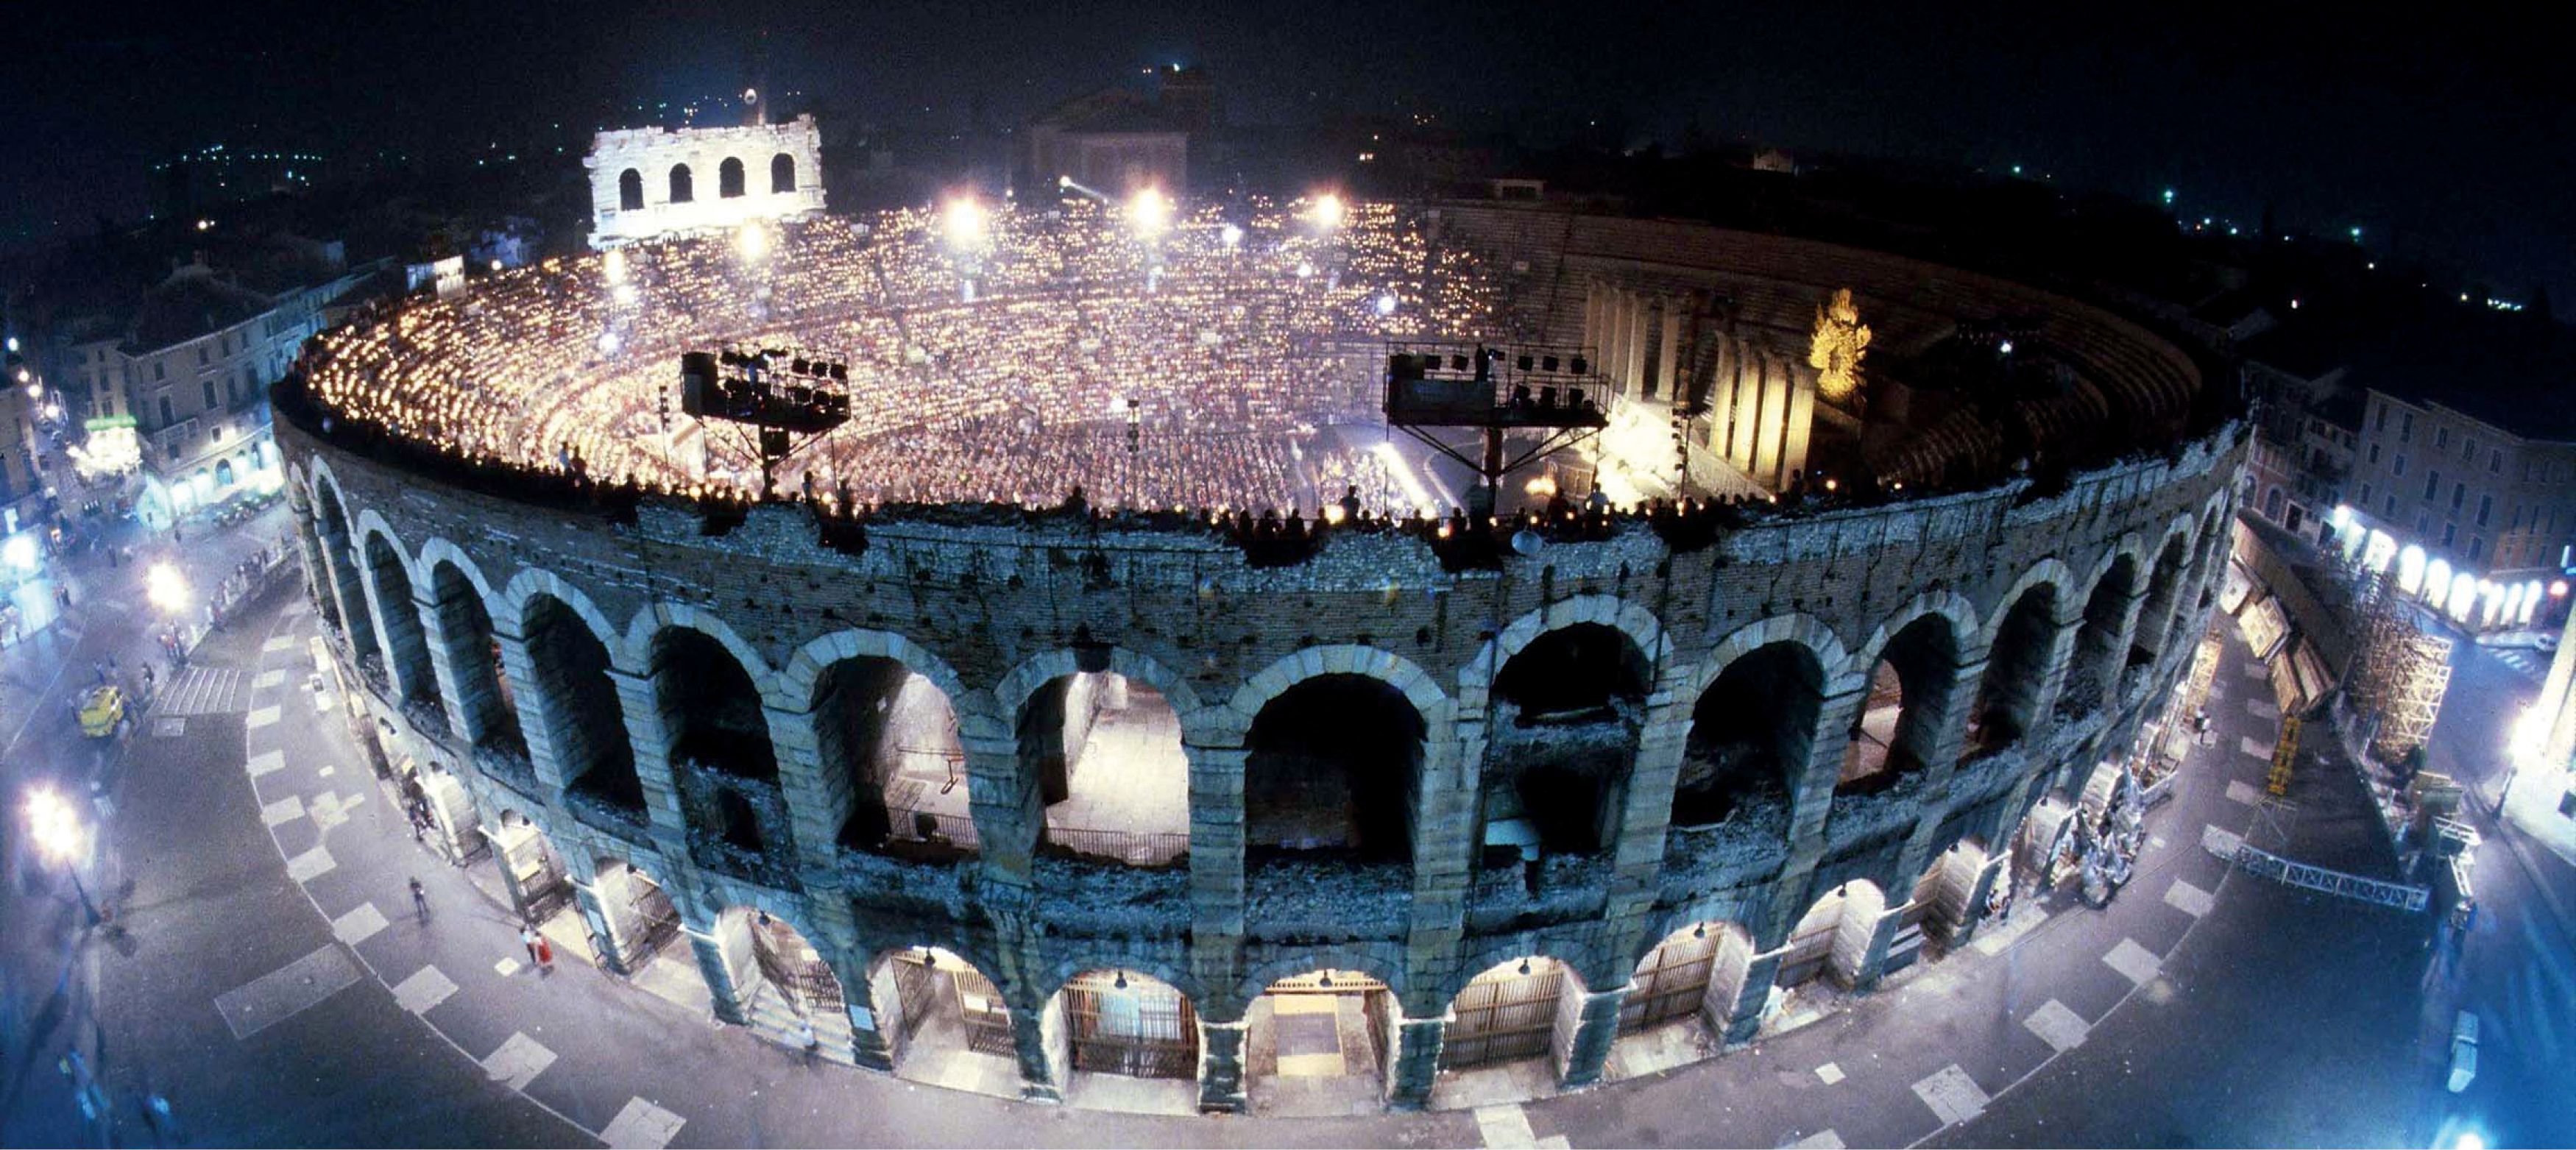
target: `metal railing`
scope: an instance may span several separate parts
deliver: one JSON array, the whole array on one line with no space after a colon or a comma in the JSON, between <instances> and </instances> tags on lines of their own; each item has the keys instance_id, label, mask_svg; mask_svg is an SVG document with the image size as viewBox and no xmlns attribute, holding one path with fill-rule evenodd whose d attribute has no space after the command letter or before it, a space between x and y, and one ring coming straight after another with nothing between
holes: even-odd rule
<instances>
[{"instance_id":1,"label":"metal railing","mask_svg":"<svg viewBox=\"0 0 2576 1150\"><path fill-rule=\"evenodd\" d=\"M1045 828L1043 845L1073 856L1111 860L1139 867L1158 867L1171 865L1187 858L1189 851L1189 835L1185 832L1143 832L1061 826L1051 822Z\"/></svg>"}]
</instances>

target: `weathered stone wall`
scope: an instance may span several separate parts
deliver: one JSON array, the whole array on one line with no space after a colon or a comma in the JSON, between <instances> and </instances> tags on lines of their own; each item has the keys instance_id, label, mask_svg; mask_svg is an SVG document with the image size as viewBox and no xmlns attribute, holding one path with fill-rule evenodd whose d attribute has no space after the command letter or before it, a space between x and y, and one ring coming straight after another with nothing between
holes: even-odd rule
<instances>
[{"instance_id":1,"label":"weathered stone wall","mask_svg":"<svg viewBox=\"0 0 2576 1150\"><path fill-rule=\"evenodd\" d=\"M809 114L788 123L677 129L643 128L599 132L583 162L589 173L593 199L592 247L604 248L664 234L733 227L750 220L789 217L822 211L824 204L818 129ZM641 207L627 207L620 180L631 170L641 190ZM725 195L726 162L740 164L740 194ZM689 199L674 200L673 170L687 168ZM775 167L783 156L789 178L781 191Z\"/></svg>"}]
</instances>

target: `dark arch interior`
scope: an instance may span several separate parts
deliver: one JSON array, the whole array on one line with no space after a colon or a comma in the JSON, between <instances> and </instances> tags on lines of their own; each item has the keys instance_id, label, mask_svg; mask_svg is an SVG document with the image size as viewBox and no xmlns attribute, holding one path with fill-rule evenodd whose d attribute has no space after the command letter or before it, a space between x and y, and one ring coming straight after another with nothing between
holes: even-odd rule
<instances>
[{"instance_id":1,"label":"dark arch interior","mask_svg":"<svg viewBox=\"0 0 2576 1150\"><path fill-rule=\"evenodd\" d=\"M621 210L640 210L645 206L643 182L640 172L632 168L624 170L620 175L618 183Z\"/></svg>"},{"instance_id":2,"label":"dark arch interior","mask_svg":"<svg viewBox=\"0 0 2576 1150\"><path fill-rule=\"evenodd\" d=\"M776 759L758 694L749 675L729 650L712 637L689 628L667 628L654 639L652 659L658 706L674 735L673 759L705 764L745 778L771 782L777 775Z\"/></svg>"},{"instance_id":3,"label":"dark arch interior","mask_svg":"<svg viewBox=\"0 0 2576 1150\"><path fill-rule=\"evenodd\" d=\"M1645 656L1624 632L1599 623L1583 623L1551 630L1537 637L1503 666L1492 690L1498 709L1484 781L1483 810L1489 842L1497 830L1535 830L1541 852L1593 853L1614 840L1652 671Z\"/></svg>"},{"instance_id":4,"label":"dark arch interior","mask_svg":"<svg viewBox=\"0 0 2576 1150\"><path fill-rule=\"evenodd\" d=\"M357 565L359 558L355 551L336 487L326 479L317 489L315 499L321 506L321 541L339 606L346 608L343 632L354 656L362 661L379 653L372 608L367 600Z\"/></svg>"},{"instance_id":5,"label":"dark arch interior","mask_svg":"<svg viewBox=\"0 0 2576 1150\"><path fill-rule=\"evenodd\" d=\"M431 567L431 593L448 649L461 709L467 713L470 737L481 744L524 756L527 750L516 707L515 691L500 657L500 650L484 600L454 563L440 561Z\"/></svg>"},{"instance_id":6,"label":"dark arch interior","mask_svg":"<svg viewBox=\"0 0 2576 1150\"><path fill-rule=\"evenodd\" d=\"M708 828L724 842L745 851L757 853L765 849L756 812L746 797L734 789L722 788L716 792L713 808L714 827Z\"/></svg>"},{"instance_id":7,"label":"dark arch interior","mask_svg":"<svg viewBox=\"0 0 2576 1150\"><path fill-rule=\"evenodd\" d=\"M2122 617L2135 584L2135 563L2128 555L2122 554L2096 583L2087 599L2074 655L2059 697L2059 711L2071 717L2081 717L2100 709L2109 691L2116 686L2124 660L2118 647Z\"/></svg>"},{"instance_id":8,"label":"dark arch interior","mask_svg":"<svg viewBox=\"0 0 2576 1150\"><path fill-rule=\"evenodd\" d=\"M1623 631L1598 623L1581 623L1555 629L1540 635L1505 664L1493 683L1494 698L1513 704L1523 725L1558 717L1596 717L1615 700L1641 700L1647 695L1651 670L1644 655Z\"/></svg>"},{"instance_id":9,"label":"dark arch interior","mask_svg":"<svg viewBox=\"0 0 2576 1150\"><path fill-rule=\"evenodd\" d=\"M549 596L540 596L528 607L525 630L533 670L551 702L549 740L570 788L618 806L641 811L644 798L616 689L609 675L611 662L605 646L569 606Z\"/></svg>"},{"instance_id":10,"label":"dark arch interior","mask_svg":"<svg viewBox=\"0 0 2576 1150\"><path fill-rule=\"evenodd\" d=\"M792 154L780 153L773 157L770 165L772 193L784 193L796 190L796 165Z\"/></svg>"},{"instance_id":11,"label":"dark arch interior","mask_svg":"<svg viewBox=\"0 0 2576 1150\"><path fill-rule=\"evenodd\" d=\"M2009 746L2026 734L2035 715L2038 694L2043 685L2051 653L2055 588L2047 583L2030 587L2014 600L1997 630L1980 685L1976 707L1970 718L1970 747L1990 749Z\"/></svg>"},{"instance_id":12,"label":"dark arch interior","mask_svg":"<svg viewBox=\"0 0 2576 1150\"><path fill-rule=\"evenodd\" d=\"M1246 842L1253 851L1347 851L1373 861L1399 861L1409 858L1409 828L1427 728L1423 718L1402 693L1381 680L1361 675L1329 674L1304 680L1269 702L1256 717L1248 737L1245 788Z\"/></svg>"},{"instance_id":13,"label":"dark arch interior","mask_svg":"<svg viewBox=\"0 0 2576 1150\"><path fill-rule=\"evenodd\" d=\"M973 846L965 834L968 792L951 704L935 684L890 657L856 657L831 664L817 681L814 694L818 749L827 784L845 789L848 809L841 831L842 842L855 850L884 850L897 843L905 853L956 851Z\"/></svg>"},{"instance_id":14,"label":"dark arch interior","mask_svg":"<svg viewBox=\"0 0 2576 1150\"><path fill-rule=\"evenodd\" d=\"M1107 669L1064 675L1041 686L1019 708L1016 744L1024 769L1037 780L1045 814L1046 844L1059 851L1146 865L1172 864L1185 852L1189 827L1188 760L1182 744L1178 715L1165 697L1148 684Z\"/></svg>"},{"instance_id":15,"label":"dark arch interior","mask_svg":"<svg viewBox=\"0 0 2576 1150\"><path fill-rule=\"evenodd\" d=\"M1762 647L1731 662L1698 699L1675 795L1672 823L1681 827L1721 823L1746 806L1788 802L1796 777L1808 759L1822 698L1823 673L1812 653L1801 644L1782 642Z\"/></svg>"},{"instance_id":16,"label":"dark arch interior","mask_svg":"<svg viewBox=\"0 0 2576 1150\"><path fill-rule=\"evenodd\" d=\"M384 639L390 646L389 658L401 677L406 700L437 704L439 692L414 601L413 588L401 558L382 534L369 534L364 549L383 610Z\"/></svg>"},{"instance_id":17,"label":"dark arch interior","mask_svg":"<svg viewBox=\"0 0 2576 1150\"><path fill-rule=\"evenodd\" d=\"M669 202L680 203L693 201L693 188L691 172L685 163L672 166L669 173Z\"/></svg>"},{"instance_id":18,"label":"dark arch interior","mask_svg":"<svg viewBox=\"0 0 2576 1150\"><path fill-rule=\"evenodd\" d=\"M2169 538L2160 554L2150 580L2147 598L2142 605L2136 630L2132 663L2147 662L2164 653L2174 638L2173 629L2181 614L2176 608L2189 554L2184 538L2178 534Z\"/></svg>"},{"instance_id":19,"label":"dark arch interior","mask_svg":"<svg viewBox=\"0 0 2576 1150\"><path fill-rule=\"evenodd\" d=\"M728 157L719 164L719 198L736 198L745 195L745 169L741 159Z\"/></svg>"},{"instance_id":20,"label":"dark arch interior","mask_svg":"<svg viewBox=\"0 0 2576 1150\"><path fill-rule=\"evenodd\" d=\"M1941 730L1952 703L1950 696L1957 665L1957 640L1947 617L1929 613L1914 620L1889 639L1873 668L1868 694L1855 718L1835 793L1866 794L1886 789L1907 774L1931 765Z\"/></svg>"}]
</instances>

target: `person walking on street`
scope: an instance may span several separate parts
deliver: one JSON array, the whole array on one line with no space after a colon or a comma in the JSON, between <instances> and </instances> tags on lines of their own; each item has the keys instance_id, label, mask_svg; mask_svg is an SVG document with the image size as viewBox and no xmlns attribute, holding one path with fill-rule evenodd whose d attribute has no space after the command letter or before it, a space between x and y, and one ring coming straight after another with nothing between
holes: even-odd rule
<instances>
[{"instance_id":1,"label":"person walking on street","mask_svg":"<svg viewBox=\"0 0 2576 1150\"><path fill-rule=\"evenodd\" d=\"M409 888L417 917L425 922L429 915L429 905L426 898L424 886L415 875L409 879Z\"/></svg>"},{"instance_id":2,"label":"person walking on street","mask_svg":"<svg viewBox=\"0 0 2576 1150\"><path fill-rule=\"evenodd\" d=\"M532 963L537 962L539 955L539 937L531 926L523 924L520 936L524 946Z\"/></svg>"},{"instance_id":3,"label":"person walking on street","mask_svg":"<svg viewBox=\"0 0 2576 1150\"><path fill-rule=\"evenodd\" d=\"M819 1059L819 1037L810 1017L799 1014L794 1035L797 1044L809 1066Z\"/></svg>"},{"instance_id":4,"label":"person walking on street","mask_svg":"<svg viewBox=\"0 0 2576 1150\"><path fill-rule=\"evenodd\" d=\"M554 955L550 939L540 935L536 939L534 953L542 974L551 975L554 968Z\"/></svg>"}]
</instances>

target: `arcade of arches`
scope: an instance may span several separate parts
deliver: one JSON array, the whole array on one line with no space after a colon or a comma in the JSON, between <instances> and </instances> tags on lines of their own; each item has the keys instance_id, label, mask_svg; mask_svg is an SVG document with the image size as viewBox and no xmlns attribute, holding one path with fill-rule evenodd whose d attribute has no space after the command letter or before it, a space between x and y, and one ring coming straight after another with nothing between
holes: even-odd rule
<instances>
[{"instance_id":1,"label":"arcade of arches","mask_svg":"<svg viewBox=\"0 0 2576 1150\"><path fill-rule=\"evenodd\" d=\"M1537 1091L1650 1073L1804 1019L1972 936L2019 823L2045 779L1985 787L1887 837L1863 838L1784 881L1768 910L1683 904L1653 909L1628 936L1522 930L1441 985L1404 986L1393 961L1344 948L1237 988L1107 947L1086 964L1039 967L986 936L894 924L866 906L802 893L798 876L841 865L894 876L923 865L1010 879L1042 854L1093 867L1236 876L1284 863L1411 871L1626 854L1629 836L1711 831L1752 851L1776 849L1913 780L1946 781L2121 703L2139 672L2168 665L2224 552L2174 534L2143 565L2123 551L2089 583L2035 575L1984 623L1929 609L1893 617L1860 668L1828 636L1775 629L1730 645L1704 668L1666 668L1622 628L1584 621L1544 629L1495 668L1475 756L1462 762L1446 709L1373 672L1305 673L1245 709L1239 748L1205 746L1167 689L1085 652L1001 709L916 650L896 643L815 659L799 679L709 623L671 611L625 635L560 581L526 580L495 591L454 552L409 554L380 523L355 531L327 477L298 492L298 520L316 602L343 652L426 745L456 748L422 779L469 795L444 817L455 837L485 843L497 895L572 952L777 1041L922 1082L1110 1107L1342 1114L1487 1096L1497 1075ZM1203 763L1241 762L1239 821L1212 844ZM1425 824L1444 808L1462 812L1464 840ZM1658 783L1642 769L1658 739L1671 750ZM683 847L656 846L647 828L679 832Z\"/></svg>"}]
</instances>

